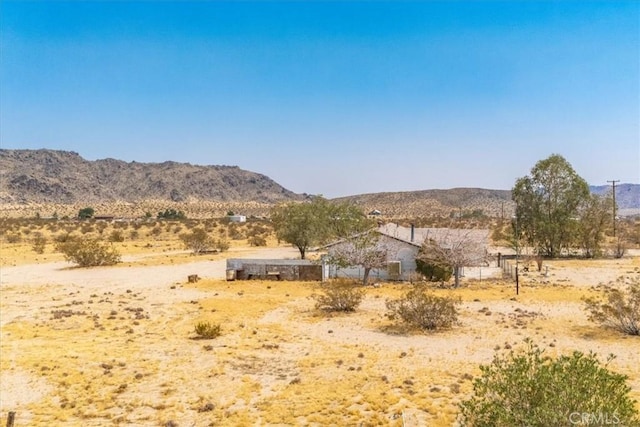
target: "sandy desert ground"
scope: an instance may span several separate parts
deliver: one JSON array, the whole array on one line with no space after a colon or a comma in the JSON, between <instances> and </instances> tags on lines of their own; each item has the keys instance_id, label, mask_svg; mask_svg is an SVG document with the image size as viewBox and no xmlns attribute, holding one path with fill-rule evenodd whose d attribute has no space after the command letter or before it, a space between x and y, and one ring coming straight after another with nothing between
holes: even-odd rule
<instances>
[{"instance_id":1,"label":"sandy desert ground","mask_svg":"<svg viewBox=\"0 0 640 427\"><path fill-rule=\"evenodd\" d=\"M137 255L118 266L82 269L72 268L64 261L43 261L0 268L1 306L0 415L5 419L9 410L16 412L16 426L126 426L363 425L450 426L456 423L457 405L471 390L471 381L481 363L489 363L496 352L519 347L527 336L553 354L575 351L596 352L603 360L610 352L617 356L610 367L629 376L634 398L640 401L640 338L624 336L589 322L580 298L601 293L605 286L621 286L640 275L640 256L616 260L564 260L548 262L548 277L536 272L523 274L520 295L516 296L513 282L499 279L466 281L461 289L434 289L435 293L459 295L462 299L460 325L451 330L429 334L400 334L386 316L385 300L402 295L408 285L388 284L369 289L360 310L351 314L328 315L315 310L311 295L319 289L316 283L265 281L224 281L224 256L189 257L179 262L145 262L145 256ZM231 257L297 257L295 249L283 248L233 248ZM214 340L195 339L194 326L199 320L222 324L222 335ZM186 283L187 274L197 274L204 279L194 284Z\"/></svg>"}]
</instances>

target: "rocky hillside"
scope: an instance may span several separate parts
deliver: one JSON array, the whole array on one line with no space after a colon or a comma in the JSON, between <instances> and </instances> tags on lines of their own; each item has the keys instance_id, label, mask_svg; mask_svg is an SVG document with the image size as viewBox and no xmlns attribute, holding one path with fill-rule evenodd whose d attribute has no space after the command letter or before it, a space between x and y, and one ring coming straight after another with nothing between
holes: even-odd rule
<instances>
[{"instance_id":1,"label":"rocky hillside","mask_svg":"<svg viewBox=\"0 0 640 427\"><path fill-rule=\"evenodd\" d=\"M624 183L620 184L616 184L616 204L620 210L634 210L640 209L640 184L635 184ZM591 186L590 188L592 193L602 195L610 193L613 188L609 185L602 186Z\"/></svg>"},{"instance_id":2,"label":"rocky hillside","mask_svg":"<svg viewBox=\"0 0 640 427\"><path fill-rule=\"evenodd\" d=\"M475 188L455 188L444 190L430 190L399 192L375 193L344 197L336 200L352 202L363 207L366 211L379 210L386 217L421 217L435 215L464 215L482 211L485 215L510 217L514 208L510 190L494 190Z\"/></svg>"},{"instance_id":3,"label":"rocky hillside","mask_svg":"<svg viewBox=\"0 0 640 427\"><path fill-rule=\"evenodd\" d=\"M225 202L249 202L270 203L301 198L300 196L284 188L266 176L241 169L235 166L200 166L177 162L151 163L128 162L112 159L89 161L74 152L47 150L13 150L1 149L0 154L0 203L15 204L38 203L87 203L117 201L134 202L142 200L165 200L173 202L183 202L201 200Z\"/></svg>"}]
</instances>

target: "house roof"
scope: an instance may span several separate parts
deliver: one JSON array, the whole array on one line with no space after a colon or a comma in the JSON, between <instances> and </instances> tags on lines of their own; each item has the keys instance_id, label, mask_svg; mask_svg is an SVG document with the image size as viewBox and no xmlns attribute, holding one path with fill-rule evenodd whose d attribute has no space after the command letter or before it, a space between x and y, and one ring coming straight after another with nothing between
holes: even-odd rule
<instances>
[{"instance_id":1,"label":"house roof","mask_svg":"<svg viewBox=\"0 0 640 427\"><path fill-rule=\"evenodd\" d=\"M388 223L371 230L350 237L356 237L363 234L375 231L385 236L416 247L421 247L423 242L428 239L433 239L439 241L450 239L456 240L463 237L477 242L483 245L487 245L490 231L485 229L461 229L439 228L414 228L413 232L414 236L413 241L411 238L411 227L404 227L394 223ZM325 249L347 241L349 239L341 239L314 249L316 250Z\"/></svg>"},{"instance_id":2,"label":"house roof","mask_svg":"<svg viewBox=\"0 0 640 427\"><path fill-rule=\"evenodd\" d=\"M421 246L424 241L428 239L433 239L439 241L446 238L457 239L461 237L465 237L483 244L487 244L489 239L490 231L486 229L464 229L442 228L420 228L414 227L413 232L413 239L411 239L411 227L404 227L394 223L390 223L379 226L378 230L380 233L415 245Z\"/></svg>"}]
</instances>

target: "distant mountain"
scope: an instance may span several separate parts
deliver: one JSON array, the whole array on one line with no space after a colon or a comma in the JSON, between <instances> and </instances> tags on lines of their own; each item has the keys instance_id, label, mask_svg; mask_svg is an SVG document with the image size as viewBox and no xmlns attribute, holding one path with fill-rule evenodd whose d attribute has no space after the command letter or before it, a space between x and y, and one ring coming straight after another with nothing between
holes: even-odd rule
<instances>
[{"instance_id":1,"label":"distant mountain","mask_svg":"<svg viewBox=\"0 0 640 427\"><path fill-rule=\"evenodd\" d=\"M241 169L236 166L202 166L168 161L163 163L150 163L128 162L112 159L89 161L74 152L50 150L15 150L1 149L0 154L0 203L81 203L119 201L131 202L154 199L178 202L194 200L211 200L225 202L250 202L271 203L298 199L302 197L286 189L266 176Z\"/></svg>"},{"instance_id":2,"label":"distant mountain","mask_svg":"<svg viewBox=\"0 0 640 427\"><path fill-rule=\"evenodd\" d=\"M264 175L240 169L236 166L201 166L170 161L159 163L126 162L113 159L89 161L74 152L47 150L14 150L0 149L0 204L52 203L57 204L157 201L176 202L199 201L230 203L245 202L258 202L262 208L259 214L267 214L270 204L292 200L301 200L306 196L293 193ZM454 189L372 193L337 198L333 200L357 204L366 211L379 210L386 217L416 217L436 215L461 215L481 212L486 215L510 217L515 207L509 190L496 190L476 188L452 188ZM637 214L640 210L640 184L618 184L616 188L616 198L620 215ZM591 192L602 195L611 190L611 186L591 186Z\"/></svg>"},{"instance_id":3,"label":"distant mountain","mask_svg":"<svg viewBox=\"0 0 640 427\"><path fill-rule=\"evenodd\" d=\"M621 183L623 184L616 184L616 203L619 209L640 209L640 184ZM612 185L604 185L602 186L590 186L591 193L602 195L612 192Z\"/></svg>"},{"instance_id":4,"label":"distant mountain","mask_svg":"<svg viewBox=\"0 0 640 427\"><path fill-rule=\"evenodd\" d=\"M389 192L365 194L343 197L334 200L351 202L363 207L366 211L379 210L386 216L417 217L435 215L450 215L467 214L476 211L492 216L511 216L514 207L509 190L496 190L476 188L454 188L443 190L439 189L401 192Z\"/></svg>"}]
</instances>

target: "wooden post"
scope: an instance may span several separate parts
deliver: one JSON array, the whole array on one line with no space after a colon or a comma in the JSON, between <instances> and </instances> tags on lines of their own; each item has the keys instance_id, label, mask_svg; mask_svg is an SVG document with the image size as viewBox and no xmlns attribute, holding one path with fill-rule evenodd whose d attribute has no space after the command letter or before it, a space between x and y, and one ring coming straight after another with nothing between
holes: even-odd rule
<instances>
[{"instance_id":1,"label":"wooden post","mask_svg":"<svg viewBox=\"0 0 640 427\"><path fill-rule=\"evenodd\" d=\"M516 287L516 295L519 295L519 278L518 271L518 267L517 265L515 269Z\"/></svg>"},{"instance_id":2,"label":"wooden post","mask_svg":"<svg viewBox=\"0 0 640 427\"><path fill-rule=\"evenodd\" d=\"M9 413L8 411L7 422L6 427L14 427L15 416L15 412L11 411Z\"/></svg>"}]
</instances>

